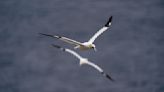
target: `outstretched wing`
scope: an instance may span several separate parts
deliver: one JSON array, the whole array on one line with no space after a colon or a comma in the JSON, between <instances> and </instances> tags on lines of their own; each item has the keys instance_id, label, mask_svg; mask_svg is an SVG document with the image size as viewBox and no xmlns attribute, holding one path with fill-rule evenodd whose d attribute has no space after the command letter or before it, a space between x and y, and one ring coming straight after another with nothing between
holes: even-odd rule
<instances>
[{"instance_id":1,"label":"outstretched wing","mask_svg":"<svg viewBox=\"0 0 164 92\"><path fill-rule=\"evenodd\" d=\"M52 44L52 46L61 50L65 52L67 52L71 54L77 58L79 59L83 59L82 58L79 54L72 50L60 47L60 46Z\"/></svg>"},{"instance_id":2,"label":"outstretched wing","mask_svg":"<svg viewBox=\"0 0 164 92\"><path fill-rule=\"evenodd\" d=\"M93 63L88 61L89 62L85 63L93 67L99 71L102 75L111 80L114 81L112 78L112 76L111 78L108 74L104 73L103 69L102 69L97 65Z\"/></svg>"},{"instance_id":3,"label":"outstretched wing","mask_svg":"<svg viewBox=\"0 0 164 92\"><path fill-rule=\"evenodd\" d=\"M61 50L65 52L67 52L71 54L81 60L84 59L84 58L79 55L79 54L72 50L60 47L60 46L52 44L52 46ZM91 62L87 61L83 63L86 64L87 64L93 67L99 71L102 75L113 81L114 81L108 74L104 73L104 71L97 65Z\"/></svg>"},{"instance_id":4,"label":"outstretched wing","mask_svg":"<svg viewBox=\"0 0 164 92\"><path fill-rule=\"evenodd\" d=\"M42 33L38 33L42 35L51 37L56 38L67 43L72 44L77 46L78 45L82 46L84 45L80 42L73 40L69 38L60 36L52 35Z\"/></svg>"},{"instance_id":5,"label":"outstretched wing","mask_svg":"<svg viewBox=\"0 0 164 92\"><path fill-rule=\"evenodd\" d=\"M91 39L87 42L93 43L97 37L107 30L111 24L112 20L112 15L107 22L104 26L104 27L101 28L98 32L94 34L94 36L90 38Z\"/></svg>"}]
</instances>

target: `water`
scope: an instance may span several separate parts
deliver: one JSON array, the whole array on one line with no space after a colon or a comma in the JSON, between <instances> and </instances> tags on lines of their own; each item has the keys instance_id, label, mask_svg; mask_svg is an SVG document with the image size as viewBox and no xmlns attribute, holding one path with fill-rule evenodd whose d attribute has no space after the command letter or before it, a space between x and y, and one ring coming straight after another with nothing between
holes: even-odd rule
<instances>
[{"instance_id":1,"label":"water","mask_svg":"<svg viewBox=\"0 0 164 92\"><path fill-rule=\"evenodd\" d=\"M164 40L163 33L164 15L163 11L164 7L164 2L161 0L123 0L125 1L117 0L66 0L1 0L0 3L0 57L0 92L164 92L163 69ZM94 42L97 46L98 52L90 51L84 52L76 51L93 62L99 65L116 80L116 82L112 82L102 76L95 70L87 66L79 67L77 59L66 53L64 53L51 47L50 44L54 43L65 47L72 48L64 43L50 38L42 37L37 34L40 32L60 35L81 41L87 41L98 29L99 30L112 14L113 18L112 27Z\"/></svg>"}]
</instances>

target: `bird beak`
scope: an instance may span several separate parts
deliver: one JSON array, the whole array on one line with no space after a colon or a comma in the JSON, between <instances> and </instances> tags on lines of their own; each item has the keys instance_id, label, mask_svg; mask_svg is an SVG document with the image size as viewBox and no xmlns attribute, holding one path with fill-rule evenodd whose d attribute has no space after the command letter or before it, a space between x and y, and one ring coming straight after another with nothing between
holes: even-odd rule
<instances>
[{"instance_id":1,"label":"bird beak","mask_svg":"<svg viewBox=\"0 0 164 92\"><path fill-rule=\"evenodd\" d=\"M95 49L94 47L94 51L97 51L96 47Z\"/></svg>"}]
</instances>

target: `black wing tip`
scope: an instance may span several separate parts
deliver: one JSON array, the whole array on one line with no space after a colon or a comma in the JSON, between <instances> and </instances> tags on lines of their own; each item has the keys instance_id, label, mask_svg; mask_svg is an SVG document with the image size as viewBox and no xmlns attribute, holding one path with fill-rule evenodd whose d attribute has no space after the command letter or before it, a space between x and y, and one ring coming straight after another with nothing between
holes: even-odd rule
<instances>
[{"instance_id":1,"label":"black wing tip","mask_svg":"<svg viewBox=\"0 0 164 92\"><path fill-rule=\"evenodd\" d=\"M114 82L115 80L107 74L106 73L106 77L110 80Z\"/></svg>"},{"instance_id":2,"label":"black wing tip","mask_svg":"<svg viewBox=\"0 0 164 92\"><path fill-rule=\"evenodd\" d=\"M59 39L63 37L61 36L59 36L47 34L43 33L38 33L41 35L47 36Z\"/></svg>"},{"instance_id":3,"label":"black wing tip","mask_svg":"<svg viewBox=\"0 0 164 92\"><path fill-rule=\"evenodd\" d=\"M112 22L113 16L111 16L105 25L105 27L109 27L111 25L108 25Z\"/></svg>"},{"instance_id":4,"label":"black wing tip","mask_svg":"<svg viewBox=\"0 0 164 92\"><path fill-rule=\"evenodd\" d=\"M65 48L62 48L61 46L53 44L51 44L52 46L59 49L63 51L65 51Z\"/></svg>"},{"instance_id":5,"label":"black wing tip","mask_svg":"<svg viewBox=\"0 0 164 92\"><path fill-rule=\"evenodd\" d=\"M59 48L60 50L61 46L53 44L50 45L54 46L52 47Z\"/></svg>"},{"instance_id":6,"label":"black wing tip","mask_svg":"<svg viewBox=\"0 0 164 92\"><path fill-rule=\"evenodd\" d=\"M55 37L53 35L42 33L38 33L38 34L46 36Z\"/></svg>"},{"instance_id":7,"label":"black wing tip","mask_svg":"<svg viewBox=\"0 0 164 92\"><path fill-rule=\"evenodd\" d=\"M103 72L100 73L110 80L114 82L115 81L112 77L107 74Z\"/></svg>"}]
</instances>

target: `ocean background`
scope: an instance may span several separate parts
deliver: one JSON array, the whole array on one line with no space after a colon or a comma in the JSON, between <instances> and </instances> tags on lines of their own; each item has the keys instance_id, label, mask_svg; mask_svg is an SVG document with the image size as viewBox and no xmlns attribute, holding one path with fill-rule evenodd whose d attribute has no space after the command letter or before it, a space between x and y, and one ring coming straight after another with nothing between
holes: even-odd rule
<instances>
[{"instance_id":1,"label":"ocean background","mask_svg":"<svg viewBox=\"0 0 164 92\"><path fill-rule=\"evenodd\" d=\"M164 0L0 0L0 92L164 92ZM104 25L110 16L113 16L112 26L95 41L98 51L94 52L93 50L83 51L76 50L79 54L102 67L106 73L110 74L115 80L115 82L108 80L91 67L87 66L79 67L78 59L70 55L52 47L51 44L56 44L65 47L73 49L72 46L58 40L38 35L38 33L45 33L64 36L83 42L86 41Z\"/></svg>"}]
</instances>

